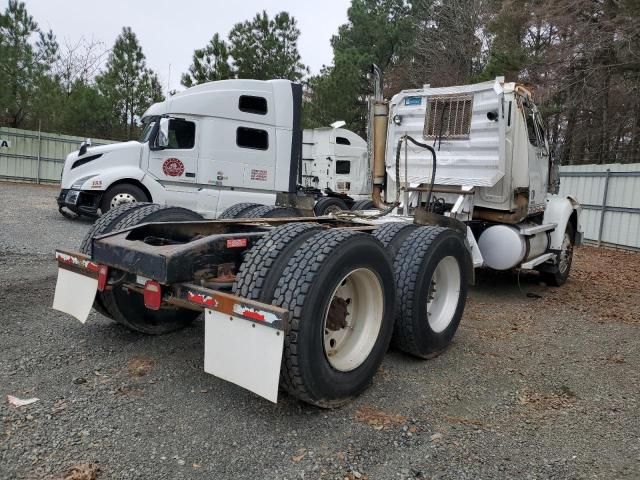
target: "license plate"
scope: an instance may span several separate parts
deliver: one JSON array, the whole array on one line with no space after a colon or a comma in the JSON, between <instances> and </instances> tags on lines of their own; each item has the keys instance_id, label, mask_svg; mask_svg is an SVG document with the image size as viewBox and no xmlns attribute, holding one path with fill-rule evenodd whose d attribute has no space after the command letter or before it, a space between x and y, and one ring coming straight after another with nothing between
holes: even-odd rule
<instances>
[{"instance_id":1,"label":"license plate","mask_svg":"<svg viewBox=\"0 0 640 480\"><path fill-rule=\"evenodd\" d=\"M235 384L253 392L272 402L277 403L278 388L284 341L284 332L271 326L205 308L205 344L204 371Z\"/></svg>"},{"instance_id":2,"label":"license plate","mask_svg":"<svg viewBox=\"0 0 640 480\"><path fill-rule=\"evenodd\" d=\"M68 314L78 319L81 323L85 323L91 310L96 295L98 283L97 278L93 278L64 268L59 268L53 304L54 309Z\"/></svg>"}]
</instances>

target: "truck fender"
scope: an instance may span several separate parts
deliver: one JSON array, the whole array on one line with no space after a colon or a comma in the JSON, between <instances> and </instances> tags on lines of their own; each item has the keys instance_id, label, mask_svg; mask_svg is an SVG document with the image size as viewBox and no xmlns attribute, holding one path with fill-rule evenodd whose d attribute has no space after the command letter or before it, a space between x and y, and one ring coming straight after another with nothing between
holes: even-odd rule
<instances>
[{"instance_id":1,"label":"truck fender","mask_svg":"<svg viewBox=\"0 0 640 480\"><path fill-rule=\"evenodd\" d=\"M90 178L81 185L81 190L98 190L105 191L113 184L124 179L132 179L141 182L145 174L139 167L135 166L116 166L112 168L100 168L100 170L95 172L90 172L95 175Z\"/></svg>"},{"instance_id":2,"label":"truck fender","mask_svg":"<svg viewBox=\"0 0 640 480\"><path fill-rule=\"evenodd\" d=\"M550 232L550 242L549 249L558 251L561 247L568 222L572 222L574 228L576 244L580 243L582 235L582 226L580 222L581 212L581 208L580 204L574 197L570 196L548 195L543 220L544 224L554 223L558 226L554 230Z\"/></svg>"}]
</instances>

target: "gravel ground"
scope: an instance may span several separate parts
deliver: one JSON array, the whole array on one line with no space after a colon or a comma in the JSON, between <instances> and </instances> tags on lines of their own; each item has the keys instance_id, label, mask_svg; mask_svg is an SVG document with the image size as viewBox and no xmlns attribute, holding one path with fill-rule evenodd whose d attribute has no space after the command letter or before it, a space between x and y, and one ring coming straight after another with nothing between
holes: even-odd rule
<instances>
[{"instance_id":1,"label":"gravel ground","mask_svg":"<svg viewBox=\"0 0 640 480\"><path fill-rule=\"evenodd\" d=\"M54 246L76 248L90 223L63 219L55 209L55 188L0 183L0 381L2 433L0 440L0 478L144 479L213 478L297 479L524 478L640 478L640 406L639 353L640 301L636 272L640 270L640 255L585 247L577 251L572 278L563 288L551 289L538 284L535 275L514 275L480 275L480 285L472 290L461 327L449 351L432 361L420 361L390 351L370 390L344 408L324 412L283 395L278 406L203 372L203 327L201 323L174 334L156 338L132 333L93 313L85 326L50 309L55 282ZM8 405L7 394L22 398L38 397L38 402L19 408Z\"/></svg>"}]
</instances>

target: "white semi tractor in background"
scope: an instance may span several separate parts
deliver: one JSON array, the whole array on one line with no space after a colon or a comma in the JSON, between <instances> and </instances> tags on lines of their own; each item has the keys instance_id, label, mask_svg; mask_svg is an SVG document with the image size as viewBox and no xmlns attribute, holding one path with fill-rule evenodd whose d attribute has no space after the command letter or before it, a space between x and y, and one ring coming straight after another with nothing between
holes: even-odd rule
<instances>
[{"instance_id":1,"label":"white semi tractor in background","mask_svg":"<svg viewBox=\"0 0 640 480\"><path fill-rule=\"evenodd\" d=\"M287 82L226 81L209 85L215 96L194 97L190 110L207 109L203 122L213 122L210 152L220 152L210 177L224 182L230 167L242 166L244 190L265 195L279 189L274 205L230 205L219 220L206 220L195 210L143 202L120 204L100 217L85 237L78 251L56 251L59 269L53 307L86 322L91 308L133 330L156 335L182 328L204 311L204 370L276 402L280 386L299 399L325 408L340 405L362 392L373 378L391 341L401 351L426 359L444 352L458 329L475 267L539 269L551 284L563 284L569 273L574 245L580 241L579 206L575 200L554 195L554 171L539 115L526 88L500 80L458 87L401 91L389 103L382 98L382 74L375 68L376 86L370 109L369 164L372 209L335 211L322 217L312 216L316 197L298 189L303 135L299 125L301 86ZM168 146L172 119L157 111L157 125L149 126L149 145ZM263 96L264 101L251 100L251 112L243 112L239 98ZM181 169L164 158L157 165Z\"/></svg>"},{"instance_id":2,"label":"white semi tractor in background","mask_svg":"<svg viewBox=\"0 0 640 480\"><path fill-rule=\"evenodd\" d=\"M151 106L143 116L143 130L139 140L94 147L84 144L81 149L68 155L63 168L60 192L57 201L61 212L97 216L120 204L131 202L149 202L190 208L208 218L218 217L228 207L237 203L274 205L277 192L302 192L317 198L316 213L321 215L331 210L351 208L356 201L370 197L370 186L366 179L368 164L366 142L355 133L340 127L311 129L300 131L300 104L293 105L292 84L284 80L264 81L243 80L207 83L190 88ZM294 143L282 126L292 121L297 124Z\"/></svg>"}]
</instances>

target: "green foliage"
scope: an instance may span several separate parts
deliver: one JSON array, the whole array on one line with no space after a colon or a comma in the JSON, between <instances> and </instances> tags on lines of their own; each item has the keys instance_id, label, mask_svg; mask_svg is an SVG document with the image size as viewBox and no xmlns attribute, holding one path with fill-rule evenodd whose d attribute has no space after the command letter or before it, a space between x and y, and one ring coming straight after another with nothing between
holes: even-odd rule
<instances>
[{"instance_id":1,"label":"green foliage","mask_svg":"<svg viewBox=\"0 0 640 480\"><path fill-rule=\"evenodd\" d=\"M202 49L196 49L194 52L191 65L188 72L182 75L181 83L185 86L190 87L202 83L213 81L229 79L235 77L235 72L230 64L228 44L216 33L207 45Z\"/></svg>"},{"instance_id":2,"label":"green foliage","mask_svg":"<svg viewBox=\"0 0 640 480\"><path fill-rule=\"evenodd\" d=\"M135 34L130 27L124 27L121 34L117 38L107 62L106 70L95 79L100 91L108 100L113 110L114 118L119 119L117 126L125 130L127 138L131 138L136 135L133 130L136 125L136 117L141 116L152 103L162 100L162 91L156 74L151 70L147 68L144 54Z\"/></svg>"},{"instance_id":3,"label":"green foliage","mask_svg":"<svg viewBox=\"0 0 640 480\"><path fill-rule=\"evenodd\" d=\"M348 11L348 23L339 27L338 34L334 36L331 41L334 53L334 66L324 68L320 74L311 78L308 83L308 94L310 98L304 105L303 121L306 126L325 126L337 120L344 120L348 128L365 135L366 125L366 96L370 91L370 83L367 77L371 64L375 63L384 69L389 69L400 62L410 49L413 28L410 5L403 0L352 0L352 4Z\"/></svg>"},{"instance_id":4,"label":"green foliage","mask_svg":"<svg viewBox=\"0 0 640 480\"><path fill-rule=\"evenodd\" d=\"M30 101L33 96L37 77L39 72L36 53L30 42L31 36L38 31L38 25L28 13L24 3L14 0L10 0L4 14L0 16L0 75L0 82L3 86L0 95L1 114L11 126L15 127L19 125L27 114Z\"/></svg>"},{"instance_id":5,"label":"green foliage","mask_svg":"<svg viewBox=\"0 0 640 480\"><path fill-rule=\"evenodd\" d=\"M222 40L217 32L205 47L194 51L192 62L188 72L182 75L182 84L188 87L205 82L233 78L241 78L265 80L283 78L298 82L309 71L302 62L297 47L297 43L300 33L295 20L286 12L279 13L272 19L263 11L250 20L236 24L229 33L229 41Z\"/></svg>"},{"instance_id":6,"label":"green foliage","mask_svg":"<svg viewBox=\"0 0 640 480\"><path fill-rule=\"evenodd\" d=\"M307 71L306 66L300 62L301 58L297 48L297 43L300 33L295 20L286 12L279 12L272 20L265 11L255 15L253 20L236 24L229 34L230 53L233 58L236 77L265 80L280 78L296 81L301 79Z\"/></svg>"}]
</instances>

